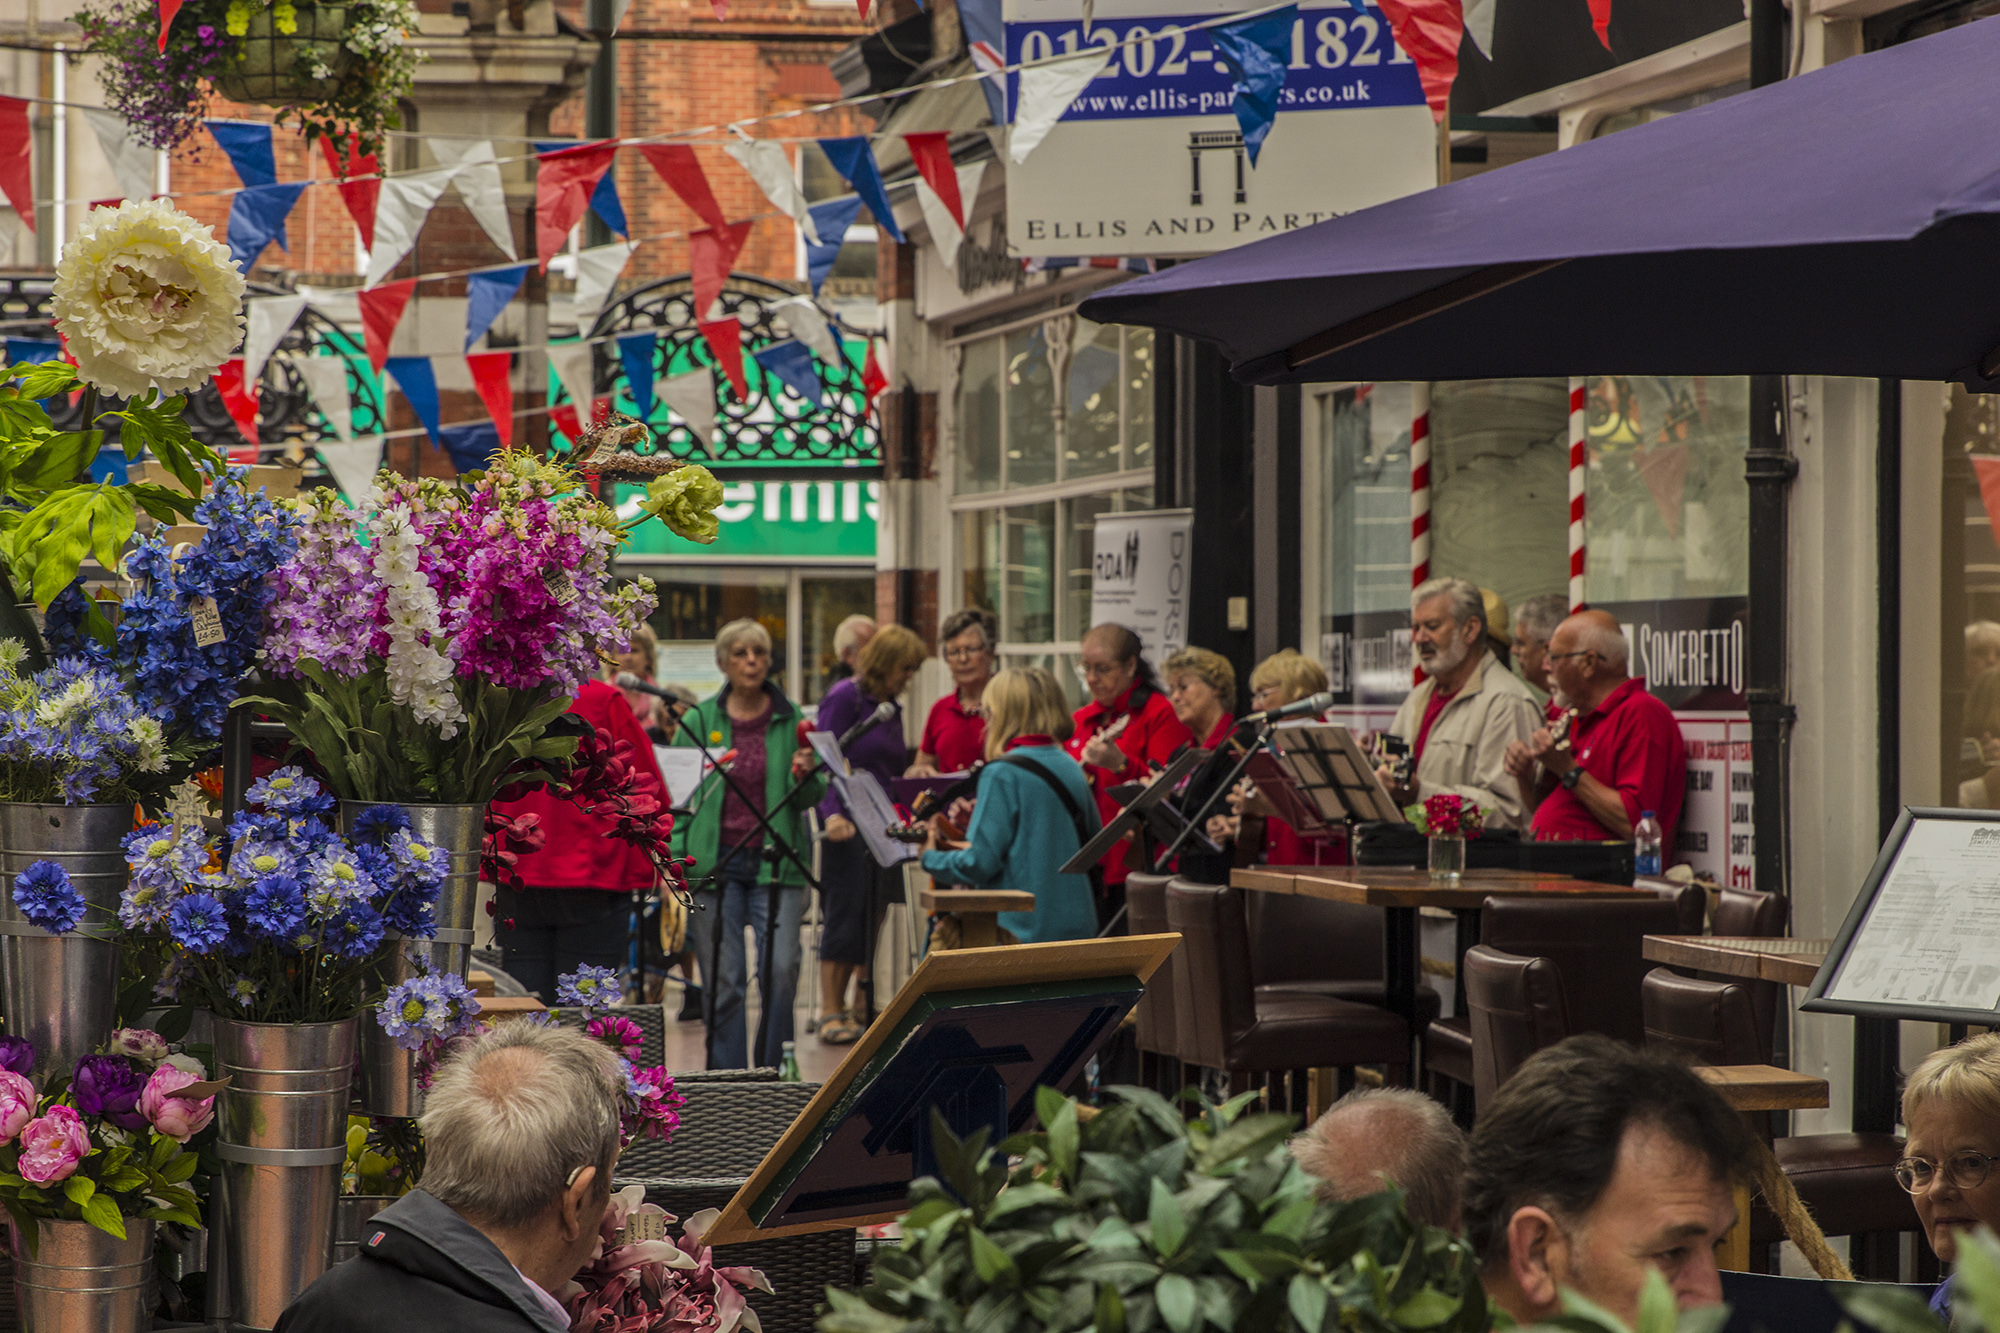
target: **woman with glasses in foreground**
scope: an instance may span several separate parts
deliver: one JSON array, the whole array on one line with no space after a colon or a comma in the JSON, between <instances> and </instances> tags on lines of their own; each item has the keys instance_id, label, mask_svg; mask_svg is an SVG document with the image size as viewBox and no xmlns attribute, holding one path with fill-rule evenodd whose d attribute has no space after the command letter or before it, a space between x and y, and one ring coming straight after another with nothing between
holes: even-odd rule
<instances>
[{"instance_id":1,"label":"woman with glasses in foreground","mask_svg":"<svg viewBox=\"0 0 2000 1333\"><path fill-rule=\"evenodd\" d=\"M1903 1119L1908 1131L1905 1155L1895 1166L1896 1181L1912 1194L1915 1208L1930 1244L1942 1264L1956 1263L1961 1233L1983 1225L2000 1233L2000 1182L1993 1169L2000 1156L2000 1033L1985 1033L1930 1054L1910 1077L1902 1097ZM1948 1276L1932 1296L1931 1308L1948 1317L1952 1279Z\"/></svg>"}]
</instances>

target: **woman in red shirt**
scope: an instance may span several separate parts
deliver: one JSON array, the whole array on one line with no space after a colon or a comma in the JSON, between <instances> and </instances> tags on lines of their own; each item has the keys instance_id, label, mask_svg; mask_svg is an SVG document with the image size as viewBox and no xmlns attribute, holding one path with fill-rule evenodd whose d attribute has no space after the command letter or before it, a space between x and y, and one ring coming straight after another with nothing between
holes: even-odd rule
<instances>
[{"instance_id":1,"label":"woman in red shirt","mask_svg":"<svg viewBox=\"0 0 2000 1333\"><path fill-rule=\"evenodd\" d=\"M557 977L586 964L623 971L626 961L631 893L655 888L655 871L643 851L610 836L611 822L537 787L519 801L493 803L494 812L512 817L535 812L547 837L542 850L520 854L516 867L524 888L497 887L495 911L504 969L547 1004L554 1004ZM603 740L631 742L628 762L650 777L662 800L666 791L650 742L622 693L604 681L585 681L569 711L589 720Z\"/></svg>"},{"instance_id":2,"label":"woman in red shirt","mask_svg":"<svg viewBox=\"0 0 2000 1333\"><path fill-rule=\"evenodd\" d=\"M1233 665L1218 652L1190 645L1169 657L1162 670L1168 685L1168 697L1176 715L1203 749L1213 750L1227 739L1236 724L1232 709L1236 698L1236 679Z\"/></svg>"},{"instance_id":3,"label":"woman in red shirt","mask_svg":"<svg viewBox=\"0 0 2000 1333\"><path fill-rule=\"evenodd\" d=\"M1110 788L1149 776L1152 763L1166 764L1177 750L1193 740L1190 731L1176 716L1150 665L1142 658L1140 638L1125 626L1108 623L1093 627L1081 640L1081 666L1092 701L1074 713L1076 731L1065 749L1085 766L1103 820L1109 821L1121 807L1108 793ZM1098 905L1100 922L1108 922L1122 904L1127 870L1124 844L1110 850L1102 861L1105 895Z\"/></svg>"},{"instance_id":4,"label":"woman in red shirt","mask_svg":"<svg viewBox=\"0 0 2000 1333\"><path fill-rule=\"evenodd\" d=\"M908 777L928 777L964 771L984 760L985 717L981 704L983 692L995 673L998 621L992 612L979 608L965 608L948 617L939 631L942 653L956 689L935 702L928 715L918 753L907 773Z\"/></svg>"}]
</instances>

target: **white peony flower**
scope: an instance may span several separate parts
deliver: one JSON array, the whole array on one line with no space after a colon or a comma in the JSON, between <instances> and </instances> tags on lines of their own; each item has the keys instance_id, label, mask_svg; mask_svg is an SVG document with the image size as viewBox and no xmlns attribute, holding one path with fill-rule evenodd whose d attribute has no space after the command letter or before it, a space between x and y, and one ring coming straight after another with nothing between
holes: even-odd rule
<instances>
[{"instance_id":1,"label":"white peony flower","mask_svg":"<svg viewBox=\"0 0 2000 1333\"><path fill-rule=\"evenodd\" d=\"M133 397L156 385L166 394L198 389L230 355L242 338L244 279L212 232L163 200L147 200L90 212L63 252L53 289L53 315L83 379L116 396Z\"/></svg>"}]
</instances>

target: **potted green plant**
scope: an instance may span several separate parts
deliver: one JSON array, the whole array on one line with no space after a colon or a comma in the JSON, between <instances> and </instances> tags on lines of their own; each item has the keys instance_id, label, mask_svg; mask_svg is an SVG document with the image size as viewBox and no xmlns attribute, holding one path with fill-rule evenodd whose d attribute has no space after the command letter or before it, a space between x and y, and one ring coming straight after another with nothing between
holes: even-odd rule
<instances>
[{"instance_id":1,"label":"potted green plant","mask_svg":"<svg viewBox=\"0 0 2000 1333\"><path fill-rule=\"evenodd\" d=\"M1248 1111L1257 1093L1203 1108L1193 1120L1148 1089L1113 1087L1110 1108L1086 1119L1076 1102L1044 1087L1036 1095L1040 1129L989 1148L983 1129L961 1144L935 1115L930 1129L940 1177L916 1181L900 1247L878 1253L870 1285L858 1293L829 1288L819 1333L899 1333L914 1329L1022 1330L1192 1333L1204 1327L1313 1333L1344 1328L1397 1333L1482 1333L1491 1323L1473 1252L1451 1234L1412 1222L1395 1191L1343 1204L1322 1204L1284 1146L1294 1117Z\"/></svg>"}]
</instances>

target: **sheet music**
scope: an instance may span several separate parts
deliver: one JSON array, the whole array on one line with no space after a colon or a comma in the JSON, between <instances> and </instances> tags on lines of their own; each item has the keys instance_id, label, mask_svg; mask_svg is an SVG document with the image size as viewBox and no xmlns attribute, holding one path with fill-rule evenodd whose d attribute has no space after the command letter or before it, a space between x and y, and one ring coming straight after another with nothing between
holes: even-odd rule
<instances>
[{"instance_id":1,"label":"sheet music","mask_svg":"<svg viewBox=\"0 0 2000 1333\"><path fill-rule=\"evenodd\" d=\"M832 781L867 849L877 864L886 869L920 857L923 847L898 841L887 836L887 828L902 821L893 804L873 774L865 770L849 774L836 774Z\"/></svg>"},{"instance_id":2,"label":"sheet music","mask_svg":"<svg viewBox=\"0 0 2000 1333\"><path fill-rule=\"evenodd\" d=\"M2000 1009L2000 823L1920 818L1914 821L1864 920L1854 934L1837 976L1824 994L1831 1000L1920 1005L1973 1010Z\"/></svg>"},{"instance_id":3,"label":"sheet music","mask_svg":"<svg viewBox=\"0 0 2000 1333\"><path fill-rule=\"evenodd\" d=\"M705 762L700 751L691 748L654 745L653 750L670 797L671 804L677 807L685 807L696 792L704 772Z\"/></svg>"},{"instance_id":4,"label":"sheet music","mask_svg":"<svg viewBox=\"0 0 2000 1333\"><path fill-rule=\"evenodd\" d=\"M807 740L830 775L845 774L848 770L848 765L838 743L838 738L829 732L821 731L807 732Z\"/></svg>"}]
</instances>

